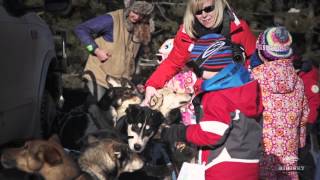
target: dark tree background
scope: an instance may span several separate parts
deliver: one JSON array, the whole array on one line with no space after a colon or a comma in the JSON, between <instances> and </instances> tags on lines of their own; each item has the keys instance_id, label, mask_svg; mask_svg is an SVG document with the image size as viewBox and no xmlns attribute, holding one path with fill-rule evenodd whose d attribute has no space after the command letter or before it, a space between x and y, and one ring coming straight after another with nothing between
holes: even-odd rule
<instances>
[{"instance_id":1,"label":"dark tree background","mask_svg":"<svg viewBox=\"0 0 320 180\"><path fill-rule=\"evenodd\" d=\"M238 16L248 21L252 30L256 35L268 27L276 25L283 25L287 27L293 35L295 47L297 47L297 51L303 54L303 59L312 59L318 65L320 61L320 2L316 0L228 0ZM129 0L72 0L72 7L70 11L62 15L57 15L46 13L39 13L49 24L53 30L62 30L67 32L67 41L68 67L65 76L66 86L74 87L71 82L78 82L67 78L71 77L78 77L81 73L88 55L83 46L73 34L73 28L78 24L84 21L101 14L124 7L124 1L131 1ZM154 13L154 17L156 29L154 33L152 42L147 46L142 48L139 56L148 59L155 59L155 55L160 45L168 38L174 37L176 31L181 23L185 8L185 0L147 0L155 5ZM28 4L39 4L42 0L26 0Z\"/></svg>"}]
</instances>

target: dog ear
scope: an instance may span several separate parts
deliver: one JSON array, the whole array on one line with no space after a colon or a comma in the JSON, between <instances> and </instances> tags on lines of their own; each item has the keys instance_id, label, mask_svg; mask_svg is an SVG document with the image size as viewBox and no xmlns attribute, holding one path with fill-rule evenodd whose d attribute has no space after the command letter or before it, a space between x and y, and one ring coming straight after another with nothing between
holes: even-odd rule
<instances>
[{"instance_id":1,"label":"dog ear","mask_svg":"<svg viewBox=\"0 0 320 180\"><path fill-rule=\"evenodd\" d=\"M128 118L127 121L129 124L133 123L131 122L133 117L137 117L139 113L140 112L142 107L140 105L134 104L130 104L128 108L126 110L126 114Z\"/></svg>"},{"instance_id":2,"label":"dog ear","mask_svg":"<svg viewBox=\"0 0 320 180\"><path fill-rule=\"evenodd\" d=\"M42 145L40 148L38 153L37 154L38 158L43 160L45 162L52 166L53 166L63 163L62 156L58 150L52 146L46 145Z\"/></svg>"},{"instance_id":3,"label":"dog ear","mask_svg":"<svg viewBox=\"0 0 320 180\"><path fill-rule=\"evenodd\" d=\"M88 135L87 140L88 144L98 143L97 142L99 141L96 137L92 135Z\"/></svg>"},{"instance_id":4,"label":"dog ear","mask_svg":"<svg viewBox=\"0 0 320 180\"><path fill-rule=\"evenodd\" d=\"M43 160L38 157L38 154L30 154L30 156L27 156L27 165L28 169L32 171L32 172L36 172L40 170L42 167L44 162L43 161Z\"/></svg>"},{"instance_id":5,"label":"dog ear","mask_svg":"<svg viewBox=\"0 0 320 180\"><path fill-rule=\"evenodd\" d=\"M115 91L114 93L114 88L112 87L108 89L106 93L109 98L110 98L114 97Z\"/></svg>"},{"instance_id":6,"label":"dog ear","mask_svg":"<svg viewBox=\"0 0 320 180\"><path fill-rule=\"evenodd\" d=\"M159 127L164 121L165 123L165 118L161 112L157 110L153 110L154 112L153 111L153 116L156 120L155 123L156 121L156 126Z\"/></svg>"},{"instance_id":7,"label":"dog ear","mask_svg":"<svg viewBox=\"0 0 320 180\"><path fill-rule=\"evenodd\" d=\"M120 159L122 154L121 151L115 151L114 154L117 159Z\"/></svg>"},{"instance_id":8,"label":"dog ear","mask_svg":"<svg viewBox=\"0 0 320 180\"><path fill-rule=\"evenodd\" d=\"M130 104L126 110L126 112L125 110L126 114L134 114L136 111L137 113L140 106L138 106L134 104Z\"/></svg>"},{"instance_id":9,"label":"dog ear","mask_svg":"<svg viewBox=\"0 0 320 180\"><path fill-rule=\"evenodd\" d=\"M53 134L48 140L48 141L58 143L56 144L61 144L59 136L57 134Z\"/></svg>"},{"instance_id":10,"label":"dog ear","mask_svg":"<svg viewBox=\"0 0 320 180\"><path fill-rule=\"evenodd\" d=\"M128 153L129 151L129 149L127 145L126 144L116 143L114 145L113 143L114 154L117 159L124 159Z\"/></svg>"}]
</instances>

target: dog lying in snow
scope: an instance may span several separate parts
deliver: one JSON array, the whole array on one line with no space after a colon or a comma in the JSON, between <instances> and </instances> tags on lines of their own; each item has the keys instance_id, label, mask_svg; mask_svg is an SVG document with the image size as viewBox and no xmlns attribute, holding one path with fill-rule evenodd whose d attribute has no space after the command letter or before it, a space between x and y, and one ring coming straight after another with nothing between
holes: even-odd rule
<instances>
[{"instance_id":1,"label":"dog lying in snow","mask_svg":"<svg viewBox=\"0 0 320 180\"><path fill-rule=\"evenodd\" d=\"M120 174L124 172L132 172L138 170L142 168L144 163L137 153L131 152L127 144L118 139L114 138L98 138L90 134L87 138L87 145L84 149L78 161L80 167L83 171L100 180L111 179L119 177Z\"/></svg>"},{"instance_id":2,"label":"dog lying in snow","mask_svg":"<svg viewBox=\"0 0 320 180\"><path fill-rule=\"evenodd\" d=\"M55 135L48 140L33 140L25 142L24 147L14 148L9 148L4 150L1 157L1 162L4 168L16 168L25 172L30 173L36 173L41 175L47 180L68 180L72 179L79 180L84 180L89 178L86 175L82 174L76 162L65 152L63 148L60 144L59 138Z\"/></svg>"}]
</instances>

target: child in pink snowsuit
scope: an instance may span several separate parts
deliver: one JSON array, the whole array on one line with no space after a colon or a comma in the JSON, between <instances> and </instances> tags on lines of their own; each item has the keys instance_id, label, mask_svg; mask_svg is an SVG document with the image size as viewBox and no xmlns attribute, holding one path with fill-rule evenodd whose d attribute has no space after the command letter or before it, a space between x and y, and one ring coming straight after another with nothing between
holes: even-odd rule
<instances>
[{"instance_id":1,"label":"child in pink snowsuit","mask_svg":"<svg viewBox=\"0 0 320 180\"><path fill-rule=\"evenodd\" d=\"M262 158L260 162L260 180L276 179L287 180L295 180L299 178L297 172L299 169L298 162L298 147L304 147L306 134L305 133L307 120L309 112L306 96L304 94L304 88L303 83L296 73L291 61L292 55L292 47L291 49L292 38L289 32L283 27L271 27L260 34L257 41L257 49L256 53L251 60L253 77L259 82L262 94L262 102L264 107L263 116L263 151ZM261 62L253 65L255 61Z\"/></svg>"}]
</instances>

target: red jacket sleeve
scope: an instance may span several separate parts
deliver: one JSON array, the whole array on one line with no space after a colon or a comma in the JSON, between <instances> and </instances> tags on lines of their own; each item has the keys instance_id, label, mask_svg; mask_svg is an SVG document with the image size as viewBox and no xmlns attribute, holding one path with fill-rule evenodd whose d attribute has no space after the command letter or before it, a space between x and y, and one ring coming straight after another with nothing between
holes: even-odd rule
<instances>
[{"instance_id":1,"label":"red jacket sleeve","mask_svg":"<svg viewBox=\"0 0 320 180\"><path fill-rule=\"evenodd\" d=\"M195 124L193 125L189 125L186 132L186 138L187 142L189 142L198 146L202 146L215 145L221 137L221 135L213 133L203 130L200 124Z\"/></svg>"},{"instance_id":2,"label":"red jacket sleeve","mask_svg":"<svg viewBox=\"0 0 320 180\"><path fill-rule=\"evenodd\" d=\"M184 31L183 33L183 26L181 26L176 35L174 41L174 45L172 50L167 59L161 64L159 66L153 73L149 78L146 83L145 86L151 86L157 88L155 89L161 88L163 87L165 83L169 80L178 72L183 68L185 64L188 59L190 53L188 50L193 41Z\"/></svg>"},{"instance_id":3,"label":"red jacket sleeve","mask_svg":"<svg viewBox=\"0 0 320 180\"><path fill-rule=\"evenodd\" d=\"M213 100L223 96L216 96L212 93L208 95L202 99L203 111L203 116L198 124L189 125L186 132L186 140L189 142L198 146L203 146L214 145L220 140L223 135L225 131L229 126L230 122L230 116L225 107L229 105L222 102L221 106L212 106ZM219 113L219 119L218 117L217 113Z\"/></svg>"},{"instance_id":4,"label":"red jacket sleeve","mask_svg":"<svg viewBox=\"0 0 320 180\"><path fill-rule=\"evenodd\" d=\"M315 123L318 116L318 110L320 106L320 97L318 79L319 81L318 73L318 69L314 67L312 67L314 68L310 71L306 73L302 73L298 75L302 78L305 88L305 94L307 98L308 102L308 105L310 109L310 112L308 116L308 123Z\"/></svg>"}]
</instances>

